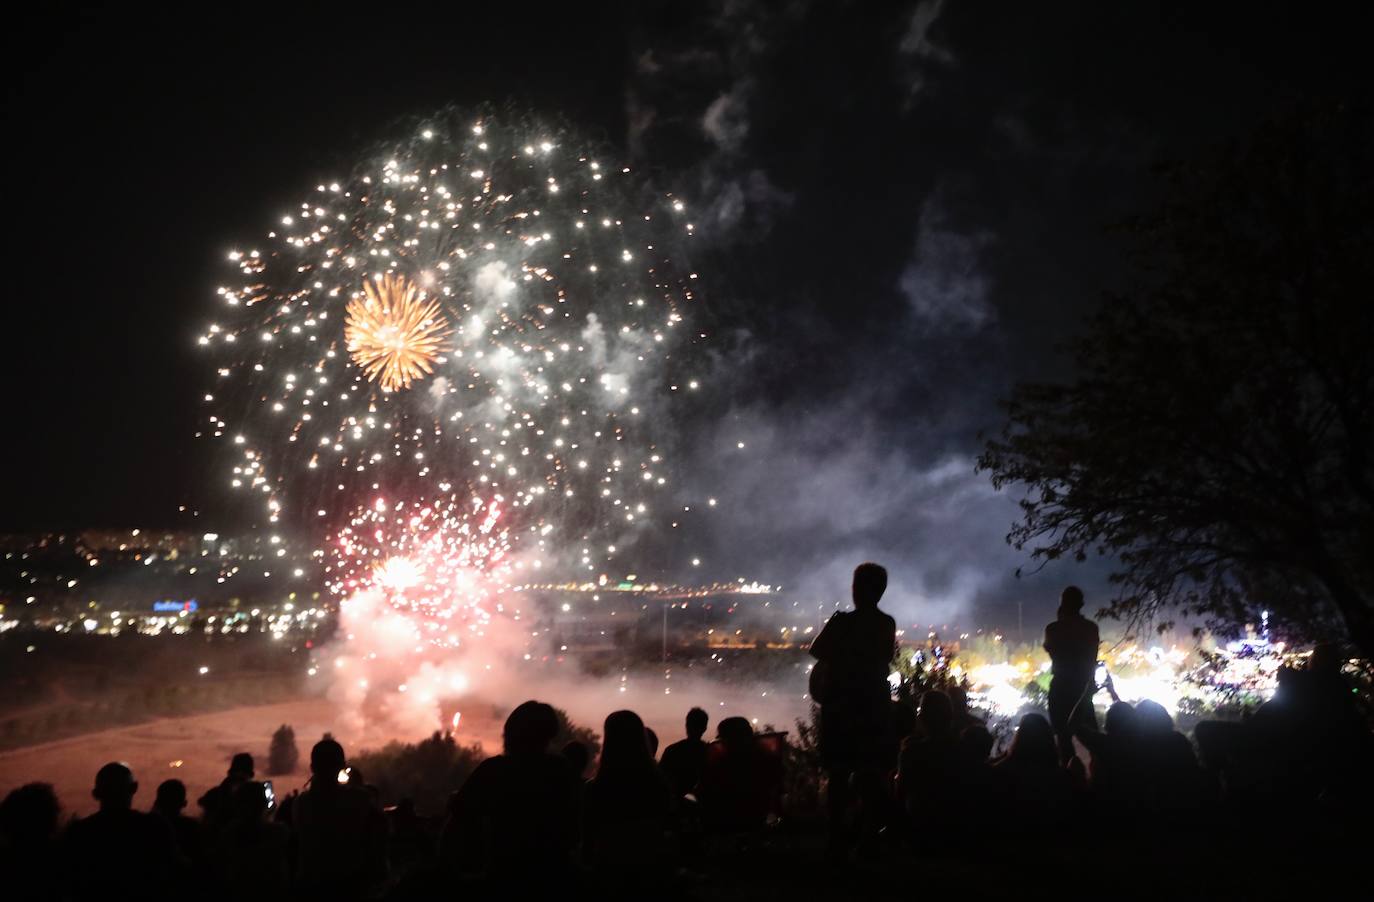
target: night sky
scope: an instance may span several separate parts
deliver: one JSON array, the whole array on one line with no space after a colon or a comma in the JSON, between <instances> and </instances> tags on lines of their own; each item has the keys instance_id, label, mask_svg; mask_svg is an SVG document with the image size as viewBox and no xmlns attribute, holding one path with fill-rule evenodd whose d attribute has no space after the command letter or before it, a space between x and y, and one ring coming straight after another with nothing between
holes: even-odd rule
<instances>
[{"instance_id":1,"label":"night sky","mask_svg":"<svg viewBox=\"0 0 1374 902\"><path fill-rule=\"evenodd\" d=\"M1064 577L1100 586L1103 564L1013 581L1019 557L1001 542L1016 507L971 470L980 432L997 429L995 402L1015 380L1063 374L1056 347L1107 290L1130 278L1112 224L1151 205L1158 188L1151 166L1232 140L1297 101L1347 97L1369 83L1366 22L1305 6L1104 3L994 4L918 3L499 5L496 12L454 3L442 13L383 3L355 13L333 5L306 13L232 6L168 15L111 8L44 12L7 30L5 51L9 160L5 354L7 473L0 498L0 529L191 524L177 506L188 505L210 529L224 504L214 448L192 438L210 371L193 340L210 315L226 249L259 235L319 181L352 169L364 149L391 133L404 117L493 100L556 116L691 199L701 214L706 308L719 375L713 415L685 425L693 473L723 500L719 521L694 540L714 575L843 589L845 569L864 557L891 564L896 605L928 615L1004 613L1021 597L1047 611Z\"/></svg>"}]
</instances>

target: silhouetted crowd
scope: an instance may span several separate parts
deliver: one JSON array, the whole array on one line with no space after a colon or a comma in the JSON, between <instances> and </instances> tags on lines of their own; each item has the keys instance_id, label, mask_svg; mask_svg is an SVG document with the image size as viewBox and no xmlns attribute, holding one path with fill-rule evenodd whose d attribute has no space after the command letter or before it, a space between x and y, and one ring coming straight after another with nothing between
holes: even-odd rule
<instances>
[{"instance_id":1,"label":"silhouetted crowd","mask_svg":"<svg viewBox=\"0 0 1374 902\"><path fill-rule=\"evenodd\" d=\"M709 743L707 713L695 707L685 717L685 737L658 753L658 738L632 710L615 711L605 719L599 755L579 741L554 749L560 719L550 704L527 700L504 722L502 754L485 759L449 798L443 818L423 818L409 798L387 807L330 736L313 745L306 789L278 801L247 753L234 756L224 781L199 798L200 818L188 817L186 788L176 779L160 784L149 812L135 810L136 777L125 764L109 762L94 777L99 811L61 828L59 804L50 785L35 782L11 791L0 806L3 897L79 899L429 899L466 889L524 897L543 891L672 898L706 886L711 872L726 857L758 866L791 837L794 867L814 867L787 829L789 769L806 765L790 753L783 734L758 734L742 716L723 719ZM970 848L1055 849L1064 868L1080 868L1109 823L1112 842L1137 843L1160 835L1176 846L1277 806L1310 829L1367 830L1370 799L1371 734L1329 649L1318 649L1305 670L1284 670L1277 694L1244 723L1201 723L1190 742L1159 703L1113 701L1100 731L1090 704L1096 690L1097 627L1081 616L1082 592L1065 589L1058 618L1045 632L1053 669L1048 712L1022 715L1006 753L994 758L994 736L958 688L925 691L916 706L893 701L887 678L895 641L895 622L878 608L887 572L867 563L854 573L854 610L834 615L813 644L812 694L819 703L819 767L824 771L829 872L899 857L945 856L971 865Z\"/></svg>"},{"instance_id":2,"label":"silhouetted crowd","mask_svg":"<svg viewBox=\"0 0 1374 902\"><path fill-rule=\"evenodd\" d=\"M162 782L148 813L133 808L138 784L129 766L113 761L97 771L93 793L100 810L59 830L60 807L50 784L34 783L13 790L3 802L3 874L18 898L52 898L365 899L425 895L433 884L478 886L518 871L525 887L600 885L627 889L650 886L702 853L703 837L758 832L781 811L782 762L776 737L759 737L742 716L720 721L716 743L706 742L707 714L694 707L686 718L687 735L655 760L657 737L632 710L616 711L606 719L599 757L590 779L591 750L580 741L551 749L560 724L553 706L532 700L515 707L504 724L502 753L483 760L447 802L446 815L437 821L417 816L412 799L386 808L334 738L324 737L310 752L310 780L304 790L277 801L270 782L256 780L252 755L235 754L224 780L199 798L200 818L188 817L186 788L179 779Z\"/></svg>"}]
</instances>

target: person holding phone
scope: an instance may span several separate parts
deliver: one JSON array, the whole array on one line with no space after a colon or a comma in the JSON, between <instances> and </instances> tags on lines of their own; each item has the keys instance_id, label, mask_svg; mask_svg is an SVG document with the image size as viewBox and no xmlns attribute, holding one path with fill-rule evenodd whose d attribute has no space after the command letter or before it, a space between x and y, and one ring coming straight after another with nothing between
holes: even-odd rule
<instances>
[{"instance_id":1,"label":"person holding phone","mask_svg":"<svg viewBox=\"0 0 1374 902\"><path fill-rule=\"evenodd\" d=\"M380 809L366 789L339 778L348 767L343 745L327 735L312 748L310 760L311 777L307 789L294 799L291 814L297 842L297 888L309 898L355 899L381 884L386 875L386 824ZM258 783L259 796L266 797Z\"/></svg>"}]
</instances>

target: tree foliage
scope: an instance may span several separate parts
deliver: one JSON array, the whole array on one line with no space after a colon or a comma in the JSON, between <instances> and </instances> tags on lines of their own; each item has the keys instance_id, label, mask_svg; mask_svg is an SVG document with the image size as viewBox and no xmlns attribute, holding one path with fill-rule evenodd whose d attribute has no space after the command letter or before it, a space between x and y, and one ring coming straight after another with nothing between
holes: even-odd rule
<instances>
[{"instance_id":1,"label":"tree foliage","mask_svg":"<svg viewBox=\"0 0 1374 902\"><path fill-rule=\"evenodd\" d=\"M1039 561L1103 554L1116 561L1117 595L1106 612L1139 627L1179 612L1229 633L1267 609L1292 632L1311 638L1347 636L1366 657L1374 656L1374 309L1374 165L1369 111L1344 106L1294 112L1208 159L1165 169L1166 200L1159 209L1128 224L1141 264L1130 291L1109 296L1071 346L1077 373L1069 382L1019 384L1005 404L1006 425L985 447L979 464L997 486L1023 486L1022 515L1007 540Z\"/></svg>"},{"instance_id":2,"label":"tree foliage","mask_svg":"<svg viewBox=\"0 0 1374 902\"><path fill-rule=\"evenodd\" d=\"M418 812L427 815L441 815L451 793L459 788L485 756L479 746L465 746L458 743L451 733L436 732L417 743L392 742L378 750L366 751L352 757L349 764L360 770L366 782L376 787L384 803L390 804L408 798L414 802Z\"/></svg>"},{"instance_id":3,"label":"tree foliage","mask_svg":"<svg viewBox=\"0 0 1374 902\"><path fill-rule=\"evenodd\" d=\"M365 751L350 758L350 764L361 772L365 781L377 789L384 803L391 804L407 798L412 800L420 814L437 815L443 812L449 796L461 786L486 756L480 745L461 745L451 732L437 732L416 743L391 742L379 749ZM565 711L554 707L559 723L559 732L550 746L550 752L556 754L568 741L577 740L588 745L594 757L601 747L598 734L571 721Z\"/></svg>"},{"instance_id":4,"label":"tree foliage","mask_svg":"<svg viewBox=\"0 0 1374 902\"><path fill-rule=\"evenodd\" d=\"M564 710L554 706L554 711L558 719L559 731L550 745L551 751L558 752L569 742L576 741L587 746L592 760L600 753L600 737L593 729L579 725L572 721Z\"/></svg>"}]
</instances>

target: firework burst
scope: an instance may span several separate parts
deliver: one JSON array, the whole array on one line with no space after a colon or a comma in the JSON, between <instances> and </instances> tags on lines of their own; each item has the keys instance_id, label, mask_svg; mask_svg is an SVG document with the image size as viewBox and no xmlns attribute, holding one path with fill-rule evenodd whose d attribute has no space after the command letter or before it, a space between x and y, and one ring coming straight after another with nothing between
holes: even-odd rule
<instances>
[{"instance_id":1,"label":"firework burst","mask_svg":"<svg viewBox=\"0 0 1374 902\"><path fill-rule=\"evenodd\" d=\"M446 348L445 341L451 332L447 319L442 315L438 301L425 301L416 285L403 276L388 272L364 283L364 296L352 298L346 308L345 342L352 359L368 379L378 383L384 392L409 389L412 383L432 373L435 365Z\"/></svg>"},{"instance_id":2,"label":"firework burst","mask_svg":"<svg viewBox=\"0 0 1374 902\"><path fill-rule=\"evenodd\" d=\"M212 393L206 433L231 442L232 486L264 500L269 520L336 533L369 498L500 498L518 566L538 566L542 554L556 550L590 571L660 509L671 475L665 425L699 382L690 350L703 336L684 325L697 282L684 257L694 229L681 199L653 191L623 166L610 165L565 134L526 122L443 113L342 180L320 184L257 246L230 253L236 276L218 290L225 310L198 340L216 355L220 386Z\"/></svg>"},{"instance_id":3,"label":"firework burst","mask_svg":"<svg viewBox=\"0 0 1374 902\"><path fill-rule=\"evenodd\" d=\"M409 616L418 635L436 645L458 646L466 636L480 636L490 619L491 600L505 590L509 570L507 531L500 526L501 498L460 500L456 495L430 501L421 499L390 504L384 498L357 512L330 542L329 588L346 603L361 593L374 593L392 608Z\"/></svg>"}]
</instances>

